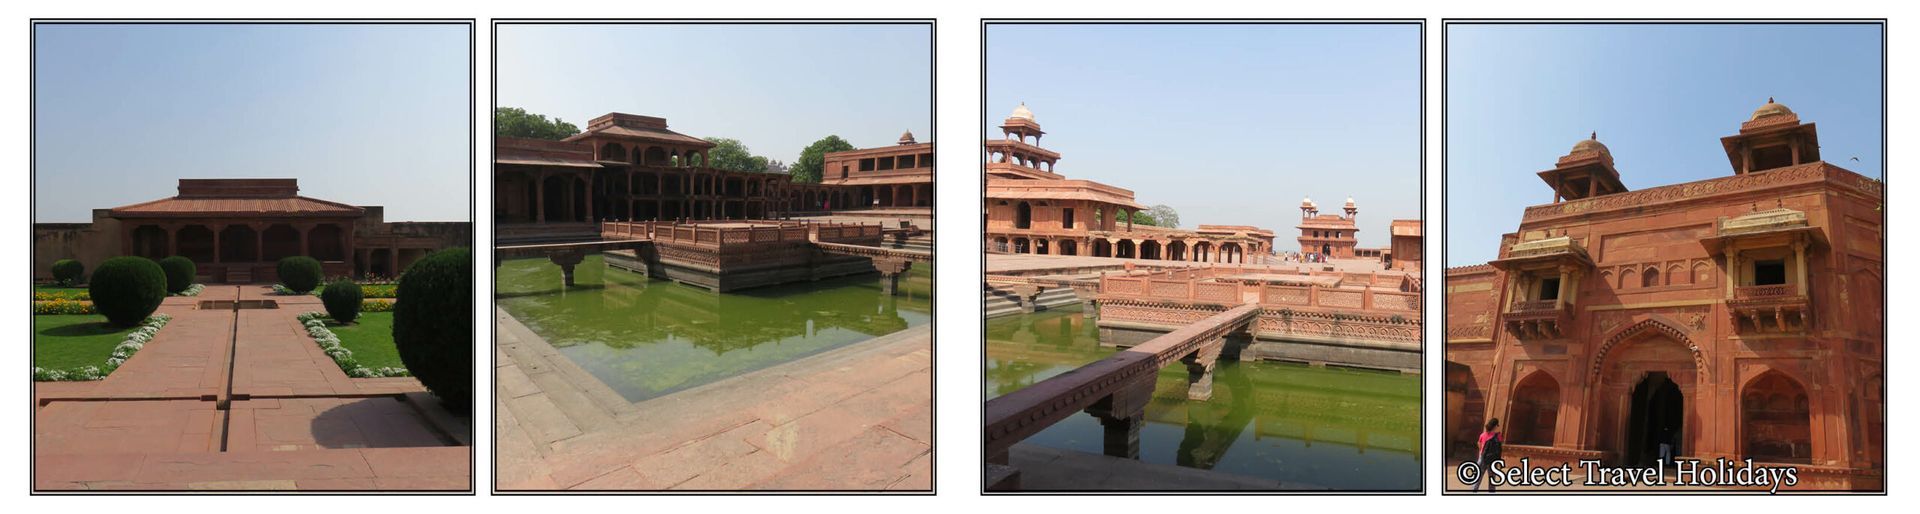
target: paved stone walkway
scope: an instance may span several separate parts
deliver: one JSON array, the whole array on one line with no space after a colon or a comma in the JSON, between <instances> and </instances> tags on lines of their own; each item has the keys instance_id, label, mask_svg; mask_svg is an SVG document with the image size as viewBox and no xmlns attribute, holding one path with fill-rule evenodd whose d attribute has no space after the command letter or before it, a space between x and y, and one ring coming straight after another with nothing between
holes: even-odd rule
<instances>
[{"instance_id":1,"label":"paved stone walkway","mask_svg":"<svg viewBox=\"0 0 1920 514\"><path fill-rule=\"evenodd\" d=\"M931 490L931 328L922 326L648 401L628 404L502 310L496 310L497 336L496 438L497 488L502 491L577 490Z\"/></svg>"},{"instance_id":2,"label":"paved stone walkway","mask_svg":"<svg viewBox=\"0 0 1920 514\"><path fill-rule=\"evenodd\" d=\"M294 316L323 309L316 296L274 296L266 286L212 286L197 297L169 297L158 311L174 317L138 354L104 380L92 382L40 382L35 384L35 490L469 490L471 483L471 422L450 415L413 378L349 379L312 341ZM198 309L200 300L273 299L279 309Z\"/></svg>"}]
</instances>

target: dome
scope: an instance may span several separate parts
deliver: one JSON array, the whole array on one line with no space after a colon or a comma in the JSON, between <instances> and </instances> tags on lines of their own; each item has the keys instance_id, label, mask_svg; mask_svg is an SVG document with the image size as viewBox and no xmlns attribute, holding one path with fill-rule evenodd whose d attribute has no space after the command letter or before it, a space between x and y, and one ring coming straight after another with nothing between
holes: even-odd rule
<instances>
[{"instance_id":1,"label":"dome","mask_svg":"<svg viewBox=\"0 0 1920 514\"><path fill-rule=\"evenodd\" d=\"M1030 121L1036 121L1033 114L1023 102L1018 105L1008 117L1010 119L1024 119Z\"/></svg>"},{"instance_id":2,"label":"dome","mask_svg":"<svg viewBox=\"0 0 1920 514\"><path fill-rule=\"evenodd\" d=\"M1301 204L1301 208L1312 208L1316 207L1313 201L1308 197L1303 197Z\"/></svg>"},{"instance_id":3,"label":"dome","mask_svg":"<svg viewBox=\"0 0 1920 514\"><path fill-rule=\"evenodd\" d=\"M1346 198L1345 207L1351 208L1355 207L1355 200L1351 197Z\"/></svg>"},{"instance_id":4,"label":"dome","mask_svg":"<svg viewBox=\"0 0 1920 514\"><path fill-rule=\"evenodd\" d=\"M910 130L903 133L903 135L899 138L898 143L903 145L910 144L915 144L916 141Z\"/></svg>"},{"instance_id":5,"label":"dome","mask_svg":"<svg viewBox=\"0 0 1920 514\"><path fill-rule=\"evenodd\" d=\"M1604 154L1610 154L1609 148L1597 141L1597 132L1590 134L1590 139L1580 141L1574 145L1570 153L1578 153L1588 151L1597 151Z\"/></svg>"},{"instance_id":6,"label":"dome","mask_svg":"<svg viewBox=\"0 0 1920 514\"><path fill-rule=\"evenodd\" d=\"M1777 103L1770 97L1767 103L1756 109L1751 116L1749 121L1753 121L1771 117L1782 116L1789 116L1795 114L1788 107L1783 104Z\"/></svg>"}]
</instances>

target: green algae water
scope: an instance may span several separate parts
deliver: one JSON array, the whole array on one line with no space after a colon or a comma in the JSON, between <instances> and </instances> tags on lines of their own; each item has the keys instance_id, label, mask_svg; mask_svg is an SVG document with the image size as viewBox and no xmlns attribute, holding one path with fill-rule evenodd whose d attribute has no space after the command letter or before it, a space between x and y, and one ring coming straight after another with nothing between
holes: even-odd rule
<instances>
[{"instance_id":1,"label":"green algae water","mask_svg":"<svg viewBox=\"0 0 1920 514\"><path fill-rule=\"evenodd\" d=\"M1282 363L1221 361L1215 371L1213 398L1207 401L1188 401L1185 367L1177 365L1162 369L1140 433L1140 460L1280 481L1287 484L1343 490L1414 491L1420 487L1420 405L1419 376ZM990 400L1111 355L1116 349L1100 346L1097 326L1077 306L986 320L986 395ZM1102 453L1102 428L1093 416L1082 413L1055 424L1021 443L1094 454Z\"/></svg>"},{"instance_id":2,"label":"green algae water","mask_svg":"<svg viewBox=\"0 0 1920 514\"><path fill-rule=\"evenodd\" d=\"M877 273L746 290L720 294L605 266L602 257L593 254L575 268L576 286L564 287L559 267L542 258L503 261L495 274L498 305L577 364L630 401L642 401L925 324L930 320L931 272L918 262L900 282L898 295L884 295Z\"/></svg>"}]
</instances>

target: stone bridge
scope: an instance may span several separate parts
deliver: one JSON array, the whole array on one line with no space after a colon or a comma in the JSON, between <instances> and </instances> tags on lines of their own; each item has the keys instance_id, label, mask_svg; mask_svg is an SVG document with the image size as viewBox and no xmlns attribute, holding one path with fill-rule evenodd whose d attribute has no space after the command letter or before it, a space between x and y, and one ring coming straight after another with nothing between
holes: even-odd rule
<instances>
[{"instance_id":1,"label":"stone bridge","mask_svg":"<svg viewBox=\"0 0 1920 514\"><path fill-rule=\"evenodd\" d=\"M574 268L589 254L612 250L636 249L650 243L650 239L625 239L621 240L500 246L494 247L496 268L507 259L543 256L562 268L564 284L568 286L574 286Z\"/></svg>"},{"instance_id":2,"label":"stone bridge","mask_svg":"<svg viewBox=\"0 0 1920 514\"><path fill-rule=\"evenodd\" d=\"M1220 357L1237 358L1235 351L1252 339L1252 327L1263 309L1255 302L1234 307L1100 360L986 402L984 426L989 489L1018 489L1018 470L1007 466L1009 452L1014 445L1056 423L1083 411L1097 417L1104 428L1104 454L1125 458L1138 458L1140 429L1144 422L1146 407L1152 396L1159 370L1177 361L1186 365L1189 376L1188 399L1196 400L1211 399L1213 371Z\"/></svg>"},{"instance_id":3,"label":"stone bridge","mask_svg":"<svg viewBox=\"0 0 1920 514\"><path fill-rule=\"evenodd\" d=\"M820 241L816 241L812 244L822 252L836 254L871 258L875 269L884 277L883 290L890 295L896 293L899 279L911 266L913 262L931 263L933 258L930 252Z\"/></svg>"}]
</instances>

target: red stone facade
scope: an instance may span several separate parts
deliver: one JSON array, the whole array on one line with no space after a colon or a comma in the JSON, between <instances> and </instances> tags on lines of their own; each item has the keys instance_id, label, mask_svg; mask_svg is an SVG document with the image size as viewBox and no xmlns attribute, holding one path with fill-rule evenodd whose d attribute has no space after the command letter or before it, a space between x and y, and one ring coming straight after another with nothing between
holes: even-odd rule
<instances>
[{"instance_id":1,"label":"red stone facade","mask_svg":"<svg viewBox=\"0 0 1920 514\"><path fill-rule=\"evenodd\" d=\"M193 259L204 283L246 283L275 281L275 265L283 257L305 255L319 260L328 276L393 277L419 258L437 249L471 244L470 222L385 222L382 208L357 206L300 196L296 179L180 179L176 196L109 209L96 210L92 223L49 223L36 225L35 278L43 278L54 259L79 258L90 269L107 258L126 254L158 259L177 254Z\"/></svg>"},{"instance_id":2,"label":"red stone facade","mask_svg":"<svg viewBox=\"0 0 1920 514\"><path fill-rule=\"evenodd\" d=\"M833 186L851 187L862 190L862 197L872 199L870 204L851 207L896 208L931 208L933 204L934 149L932 143L919 143L910 132L903 134L895 146L827 153L823 158L822 183Z\"/></svg>"},{"instance_id":3,"label":"red stone facade","mask_svg":"<svg viewBox=\"0 0 1920 514\"><path fill-rule=\"evenodd\" d=\"M1500 417L1508 435L1508 456L1550 461L1595 458L1618 464L1645 464L1661 441L1671 443L1681 457L1799 465L1802 488L1879 489L1885 467L1883 183L1820 160L1813 125L1771 100L1724 142L1734 176L1629 191L1621 185L1608 148L1589 137L1540 177L1553 189L1555 202L1527 208L1516 231L1504 237L1498 259L1487 264L1446 271L1446 449L1451 460L1469 457L1481 421Z\"/></svg>"},{"instance_id":4,"label":"red stone facade","mask_svg":"<svg viewBox=\"0 0 1920 514\"><path fill-rule=\"evenodd\" d=\"M985 241L989 252L1053 255L1074 255L1168 261L1235 263L1262 263L1272 254L1274 233L1257 227L1232 225L1201 225L1195 230L1134 225L1132 214L1146 208L1134 201L1133 191L1093 181L1068 179L1053 170L1061 155L1038 146L1043 130L1023 103L1002 123L1003 138L986 140Z\"/></svg>"},{"instance_id":5,"label":"red stone facade","mask_svg":"<svg viewBox=\"0 0 1920 514\"><path fill-rule=\"evenodd\" d=\"M663 118L610 112L591 121L585 131L558 142L496 136L494 173L495 217L503 238L520 233L523 225L534 224L533 232L550 231L552 225L577 224L590 234L590 222L614 220L634 221L740 219L771 219L794 215L882 206L930 204L932 196L932 143L903 142L895 147L830 154L844 161L829 161L824 184L794 183L788 174L726 171L706 166L712 142L671 131ZM872 159L877 169L883 160L894 169L859 172L863 159ZM852 166L844 179L838 165Z\"/></svg>"},{"instance_id":6,"label":"red stone facade","mask_svg":"<svg viewBox=\"0 0 1920 514\"><path fill-rule=\"evenodd\" d=\"M1343 208L1346 215L1319 214L1317 204L1307 197L1301 203L1302 219L1297 228L1301 233L1298 239L1301 254L1326 259L1350 259L1362 256L1357 252L1357 206L1352 198L1348 198Z\"/></svg>"}]
</instances>

